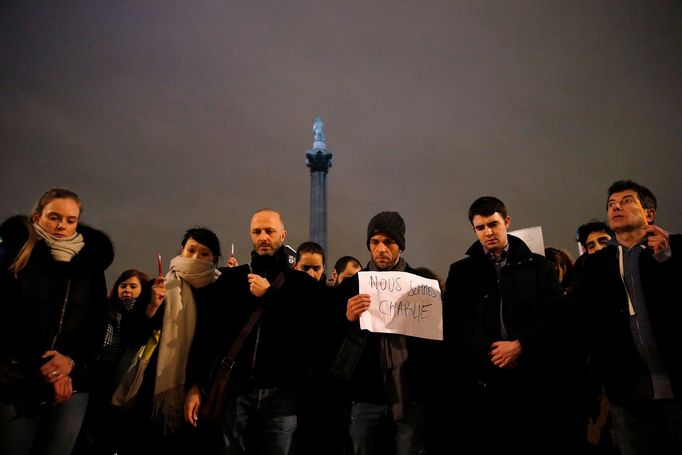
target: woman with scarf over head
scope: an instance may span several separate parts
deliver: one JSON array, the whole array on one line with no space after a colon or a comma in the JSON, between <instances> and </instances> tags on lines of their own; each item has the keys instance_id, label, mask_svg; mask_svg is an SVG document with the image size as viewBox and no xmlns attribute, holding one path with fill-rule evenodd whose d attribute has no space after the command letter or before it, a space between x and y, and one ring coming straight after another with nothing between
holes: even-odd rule
<instances>
[{"instance_id":1,"label":"woman with scarf over head","mask_svg":"<svg viewBox=\"0 0 682 455\"><path fill-rule=\"evenodd\" d=\"M153 280L151 300L141 313L134 331L137 335L135 347L140 347L155 331L160 330L158 345L154 350L144 374L144 378L129 422L131 426L125 433L126 442L124 442L119 453L183 453L187 448L190 427L183 420L187 363L196 325L197 306L202 304L199 297L203 288L212 283L220 275L217 265L220 254L220 243L215 233L205 228L192 228L187 231L182 241L180 254L171 260L169 270L165 277L159 276Z\"/></svg>"},{"instance_id":2,"label":"woman with scarf over head","mask_svg":"<svg viewBox=\"0 0 682 455\"><path fill-rule=\"evenodd\" d=\"M105 234L80 223L82 208L78 195L70 190L56 188L43 194L30 217L15 216L5 221L0 228L0 374L0 454L71 454L88 404L88 378L99 346L98 337L103 328L106 303L106 286L104 272L114 259L113 245Z\"/></svg>"}]
</instances>

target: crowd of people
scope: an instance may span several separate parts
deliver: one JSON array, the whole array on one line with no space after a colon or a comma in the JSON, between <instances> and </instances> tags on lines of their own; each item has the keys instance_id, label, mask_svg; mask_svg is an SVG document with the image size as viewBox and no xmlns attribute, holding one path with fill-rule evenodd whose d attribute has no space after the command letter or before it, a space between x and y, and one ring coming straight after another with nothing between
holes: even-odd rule
<instances>
[{"instance_id":1,"label":"crowd of people","mask_svg":"<svg viewBox=\"0 0 682 455\"><path fill-rule=\"evenodd\" d=\"M326 277L327 258L321 245L307 240L294 253L287 244L282 214L272 208L255 211L248 232L253 248L249 262L241 266L232 255L220 266L220 239L207 227L188 228L165 274L161 262L152 276L134 268L122 271L108 292L104 273L114 259L114 246L106 234L83 223L80 196L67 189L51 189L42 195L30 215L8 218L0 226L0 453L11 455L52 454L352 454L363 455L452 454L475 448L480 453L539 454L682 454L682 338L677 335L682 307L675 285L682 280L681 237L655 225L657 201L651 190L628 179L610 185L606 202L606 222L594 220L579 227L576 237L584 253L574 262L566 251L547 247L544 256L531 251L524 241L508 233L512 216L498 197L484 196L473 201L467 215L476 238L463 259L453 262L445 280L428 268L412 266L406 261L406 224L399 212L383 211L368 220L366 242L369 258L365 264L351 256L340 257ZM401 272L435 280L442 292L442 340L368 330L359 323L374 301L363 289L359 272Z\"/></svg>"}]
</instances>

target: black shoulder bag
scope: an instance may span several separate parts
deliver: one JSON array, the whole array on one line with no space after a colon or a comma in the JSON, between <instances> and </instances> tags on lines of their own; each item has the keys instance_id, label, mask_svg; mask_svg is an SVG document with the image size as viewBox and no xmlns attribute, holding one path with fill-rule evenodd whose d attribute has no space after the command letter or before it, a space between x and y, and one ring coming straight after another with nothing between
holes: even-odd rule
<instances>
[{"instance_id":1,"label":"black shoulder bag","mask_svg":"<svg viewBox=\"0 0 682 455\"><path fill-rule=\"evenodd\" d=\"M212 422L218 422L222 418L229 380L238 355L242 347L244 342L253 329L263 312L263 307L259 304L254 311L247 323L231 346L226 356L223 356L219 364L219 368L210 387L202 412L203 417ZM285 273L281 272L272 284L277 290L281 287L285 279Z\"/></svg>"}]
</instances>

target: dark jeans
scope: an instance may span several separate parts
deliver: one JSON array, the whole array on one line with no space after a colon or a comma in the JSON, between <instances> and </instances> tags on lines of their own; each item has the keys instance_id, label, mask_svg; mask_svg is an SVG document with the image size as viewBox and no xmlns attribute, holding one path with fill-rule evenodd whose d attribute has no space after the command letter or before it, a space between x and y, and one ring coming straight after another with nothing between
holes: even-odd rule
<instances>
[{"instance_id":1,"label":"dark jeans","mask_svg":"<svg viewBox=\"0 0 682 455\"><path fill-rule=\"evenodd\" d=\"M296 399L293 390L282 388L271 388L263 389L255 388L235 387L234 391L227 397L223 422L223 432L226 455L260 454L277 455L286 455L290 453L297 424L296 407Z\"/></svg>"},{"instance_id":2,"label":"dark jeans","mask_svg":"<svg viewBox=\"0 0 682 455\"><path fill-rule=\"evenodd\" d=\"M39 410L28 415L19 414L14 404L0 404L0 452L4 455L25 455L33 453L61 455L71 453L76 442L86 410L88 401L88 393L74 393L70 399L61 405L53 406L50 402L41 405Z\"/></svg>"},{"instance_id":3,"label":"dark jeans","mask_svg":"<svg viewBox=\"0 0 682 455\"><path fill-rule=\"evenodd\" d=\"M425 449L424 434L425 410L423 405L415 403L406 403L404 407L404 416L399 422L394 421L390 406L361 402L352 402L351 417L349 430L355 455L368 455L394 453L398 455L414 455L424 453Z\"/></svg>"},{"instance_id":4,"label":"dark jeans","mask_svg":"<svg viewBox=\"0 0 682 455\"><path fill-rule=\"evenodd\" d=\"M644 454L649 455L682 453L682 410L677 400L644 400L629 402L618 406L611 404L611 412L612 423L622 455L635 455Z\"/></svg>"}]
</instances>

